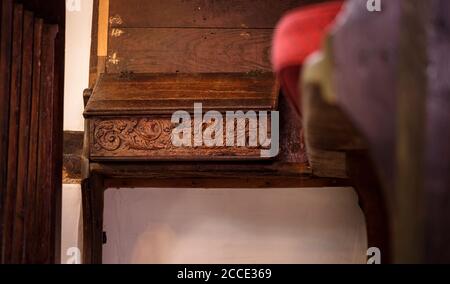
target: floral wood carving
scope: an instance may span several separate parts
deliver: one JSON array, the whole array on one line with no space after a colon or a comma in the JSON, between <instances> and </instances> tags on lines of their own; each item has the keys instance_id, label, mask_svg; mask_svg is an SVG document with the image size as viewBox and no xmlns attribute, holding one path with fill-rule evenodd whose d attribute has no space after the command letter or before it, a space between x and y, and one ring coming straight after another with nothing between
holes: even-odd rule
<instances>
[{"instance_id":1,"label":"floral wood carving","mask_svg":"<svg viewBox=\"0 0 450 284\"><path fill-rule=\"evenodd\" d=\"M130 117L128 118L94 119L90 121L91 136L90 151L92 160L125 157L133 159L142 159L146 160L159 159L172 159L176 158L187 159L194 158L221 159L236 158L241 157L246 159L251 158L260 158L260 151L261 147L236 147L219 146L209 147L204 146L188 147L178 147L174 146L171 140L172 129L177 126L170 121L170 117L156 118L138 118ZM203 125L203 131L208 125ZM248 133L248 127L246 133Z\"/></svg>"},{"instance_id":2,"label":"floral wood carving","mask_svg":"<svg viewBox=\"0 0 450 284\"><path fill-rule=\"evenodd\" d=\"M170 133L172 129L171 121L165 120L159 120L144 118L140 119L126 119L104 120L94 120L94 150L98 151L102 150L110 151L114 151L120 148L140 150L152 150L161 149L171 145L170 140Z\"/></svg>"}]
</instances>

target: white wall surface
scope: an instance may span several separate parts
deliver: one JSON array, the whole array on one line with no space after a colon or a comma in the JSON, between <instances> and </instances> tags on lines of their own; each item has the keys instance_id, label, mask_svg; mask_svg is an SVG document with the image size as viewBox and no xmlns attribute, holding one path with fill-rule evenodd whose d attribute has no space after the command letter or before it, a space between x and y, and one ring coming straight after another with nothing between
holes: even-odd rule
<instances>
[{"instance_id":1,"label":"white wall surface","mask_svg":"<svg viewBox=\"0 0 450 284\"><path fill-rule=\"evenodd\" d=\"M357 197L352 188L319 188L309 189L300 189L112 189L106 190L105 197L104 229L107 233L107 243L104 247L103 258L104 263L239 263L248 264L271 263L364 263L367 244L366 241L364 219L361 211L357 204Z\"/></svg>"},{"instance_id":2,"label":"white wall surface","mask_svg":"<svg viewBox=\"0 0 450 284\"><path fill-rule=\"evenodd\" d=\"M80 228L81 206L81 189L80 185L74 184L67 184L63 185L62 204L62 229L61 252L61 263L67 263L73 255L71 253L70 248L79 248L81 239L79 237L81 233L79 229ZM68 252L70 253L68 256Z\"/></svg>"},{"instance_id":3,"label":"white wall surface","mask_svg":"<svg viewBox=\"0 0 450 284\"><path fill-rule=\"evenodd\" d=\"M183 189L135 189L107 190L105 198L105 229L108 235L108 242L104 247L104 263L358 263L363 262L366 249L365 227L362 214L359 208L353 190L341 188L324 189L233 189L229 190ZM66 41L66 73L64 130L83 130L83 111L82 92L88 85L92 0L81 0L81 11L67 12ZM79 244L79 219L81 207L80 185L63 185L62 263L67 262L66 250Z\"/></svg>"},{"instance_id":4,"label":"white wall surface","mask_svg":"<svg viewBox=\"0 0 450 284\"><path fill-rule=\"evenodd\" d=\"M82 116L83 108L83 97L82 99L83 90L88 87L89 71L89 62L91 38L91 25L93 0L79 0L80 6L73 6L79 10L66 11L66 41L65 64L65 74L64 119L64 130L83 131L84 127Z\"/></svg>"}]
</instances>

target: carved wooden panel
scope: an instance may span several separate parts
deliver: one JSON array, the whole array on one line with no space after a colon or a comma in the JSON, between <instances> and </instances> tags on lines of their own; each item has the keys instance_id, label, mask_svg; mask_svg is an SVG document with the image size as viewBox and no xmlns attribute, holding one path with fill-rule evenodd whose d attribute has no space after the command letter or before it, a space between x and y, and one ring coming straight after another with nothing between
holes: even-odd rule
<instances>
[{"instance_id":1,"label":"carved wooden panel","mask_svg":"<svg viewBox=\"0 0 450 284\"><path fill-rule=\"evenodd\" d=\"M276 110L279 88L278 82L272 73L258 73L208 74L107 74L101 75L85 109L84 116L89 120L90 134L90 160L168 160L217 160L240 159L261 159L261 148L256 145L268 145L262 140L271 138L271 111ZM190 122L183 121L190 129L191 141L191 145L179 147L172 143L171 136L174 129L179 127L171 122L172 115L178 111L183 111L190 117ZM212 111L221 114L223 138L211 146L204 146L199 139L206 132L214 134L205 137L215 138L216 119L208 119L215 125L201 124L204 118L195 119L195 110L202 114ZM228 139L233 135L236 142L227 144L227 114L228 110L237 115L239 110L247 118L256 115L250 120L246 119L238 125L236 116L232 118L235 124L234 131ZM265 137L259 139L260 122L264 130ZM258 119L260 112L267 115L267 119ZM198 121L198 127L194 127L194 121ZM250 128L256 128L251 133ZM202 108L194 109L194 106Z\"/></svg>"},{"instance_id":2,"label":"carved wooden panel","mask_svg":"<svg viewBox=\"0 0 450 284\"><path fill-rule=\"evenodd\" d=\"M171 117L165 116L163 117L136 117L114 118L100 118L91 120L90 125L90 155L92 160L96 160L119 159L124 160L128 159L137 160L164 160L168 159L183 160L222 160L238 158L253 159L261 159L261 150L270 148L259 145L264 143L251 143L249 133L251 129L257 133L256 129L252 129L255 125L246 120L245 131L238 131L237 123L234 132L234 146L226 146L226 118L223 119L223 136L222 143L217 146L207 146L201 140L204 134L213 125L204 123L198 128L201 132L196 135L193 120L191 123L191 146L175 146L172 142L173 129L178 125L171 122ZM270 115L267 120L267 137L271 138L270 123ZM237 146L238 141L245 141L245 146ZM195 146L197 142L202 144L202 146Z\"/></svg>"}]
</instances>

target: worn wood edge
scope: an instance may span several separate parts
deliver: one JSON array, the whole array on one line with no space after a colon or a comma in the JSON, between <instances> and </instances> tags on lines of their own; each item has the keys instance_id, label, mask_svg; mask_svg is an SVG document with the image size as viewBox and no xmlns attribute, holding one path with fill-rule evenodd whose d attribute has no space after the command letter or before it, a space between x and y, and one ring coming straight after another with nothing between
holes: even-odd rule
<instances>
[{"instance_id":1,"label":"worn wood edge","mask_svg":"<svg viewBox=\"0 0 450 284\"><path fill-rule=\"evenodd\" d=\"M98 22L99 4L99 0L93 0L92 14L91 25L91 38L89 66L89 88L93 87L97 79L98 66L98 57L97 53L98 47Z\"/></svg>"},{"instance_id":2,"label":"worn wood edge","mask_svg":"<svg viewBox=\"0 0 450 284\"><path fill-rule=\"evenodd\" d=\"M90 171L96 171L102 167L105 171L100 170L99 173L113 172L113 168L121 169L122 167L131 168L135 170L144 172L149 171L156 175L166 172L170 174L170 169L177 171L181 174L198 171L198 174L211 175L213 171L219 171L222 169L225 171L216 175L217 177L237 174L233 170L236 166L239 173L251 171L259 172L263 175L278 175L295 176L302 175L306 176L311 175L312 171L308 163L291 163L276 159L260 160L262 159L250 159L243 161L223 161L217 160L214 162L209 158L205 157L201 163L194 162L191 157L186 157L186 161L182 161L181 157L163 160L154 161L144 158L128 157L97 158L88 156L89 152L89 141L86 134L80 131L65 131L64 140L64 165L63 169L64 183L77 183L89 176ZM237 157L229 157L233 160ZM129 174L133 175L132 169ZM88 164L93 163L91 166Z\"/></svg>"},{"instance_id":3,"label":"worn wood edge","mask_svg":"<svg viewBox=\"0 0 450 284\"><path fill-rule=\"evenodd\" d=\"M81 181L81 159L83 148L83 141L84 133L81 131L64 131L64 136L63 173L63 184L79 184Z\"/></svg>"},{"instance_id":4,"label":"worn wood edge","mask_svg":"<svg viewBox=\"0 0 450 284\"><path fill-rule=\"evenodd\" d=\"M103 100L96 100L95 97L96 90L100 87L100 83L104 78L117 77L118 81L121 77L121 75L101 73L93 88L84 89L83 95L85 106L83 115L86 119L88 118L100 116L105 117L117 117L129 115L167 115L181 109L175 102L173 107L158 107L143 109L137 109L121 108L112 110L106 109L96 109L95 104L100 104ZM246 72L240 72L236 73L214 73L215 77L217 77L221 75L226 76L231 74L235 75L240 74L244 75L250 79L254 76L268 76L270 73L273 81L272 88L266 92L270 93L271 103L270 105L249 105L243 106L236 103L236 107L218 105L213 107L203 106L203 111L216 110L223 113L227 111L234 111L238 110L247 111L251 110L258 111L270 111L278 109L280 92L281 88L279 78L271 72L264 72L255 74ZM179 76L185 76L194 78L204 75L211 75L211 73L174 74L168 73L150 73L146 74L139 74L136 76L156 76L160 75L165 76L169 75L174 77ZM196 99L192 99L192 105L185 110L193 114L193 104ZM205 100L200 97L197 99L205 104ZM124 79L128 82L133 79Z\"/></svg>"},{"instance_id":5,"label":"worn wood edge","mask_svg":"<svg viewBox=\"0 0 450 284\"><path fill-rule=\"evenodd\" d=\"M109 5L109 0L99 0L98 21L98 40L97 55L100 56L107 56L108 40L108 33Z\"/></svg>"},{"instance_id":6,"label":"worn wood edge","mask_svg":"<svg viewBox=\"0 0 450 284\"><path fill-rule=\"evenodd\" d=\"M253 154L231 155L218 155L214 156L211 152L210 154L194 155L180 155L168 156L164 157L162 156L158 157L146 156L103 156L91 155L90 158L91 162L157 162L175 161L182 162L194 162L217 161L222 162L239 160L240 161L251 161L272 160L275 158L265 157L260 157L258 153ZM221 154L220 152L217 154Z\"/></svg>"},{"instance_id":7,"label":"worn wood edge","mask_svg":"<svg viewBox=\"0 0 450 284\"><path fill-rule=\"evenodd\" d=\"M105 162L101 163L93 162L90 165L90 173L101 175L107 178L118 179L125 178L146 180L147 179L167 179L171 180L182 179L214 179L219 187L223 180L230 179L270 179L277 178L298 179L303 181L318 178L312 174L308 164L292 164L261 161L253 162L243 162L206 162L202 163L182 162L149 162L145 163Z\"/></svg>"},{"instance_id":8,"label":"worn wood edge","mask_svg":"<svg viewBox=\"0 0 450 284\"><path fill-rule=\"evenodd\" d=\"M159 107L144 109L143 110L135 109L132 110L124 108L113 110L106 109L102 110L93 110L92 108L88 108L84 111L83 115L86 119L99 117L103 118L117 118L135 116L159 115L168 117L170 119L171 115L175 112L179 110L183 110L189 112L187 113L193 114L194 110L194 106L195 100L192 100L192 104L188 107L178 106L174 105L173 107ZM239 106L237 103L236 106L211 106L203 105L202 108L203 112L206 112L210 110L215 110L223 114L227 111L238 111L240 110L245 112L252 110L256 112L261 111L273 111L276 109L272 109L270 105L263 106L259 105L250 105L245 107ZM202 102L204 105L205 101Z\"/></svg>"},{"instance_id":9,"label":"worn wood edge","mask_svg":"<svg viewBox=\"0 0 450 284\"><path fill-rule=\"evenodd\" d=\"M311 149L306 142L308 153L309 161L311 165L313 174L320 177L329 177L344 178L348 178L346 164L346 153L339 151L329 151L317 149Z\"/></svg>"},{"instance_id":10,"label":"worn wood edge","mask_svg":"<svg viewBox=\"0 0 450 284\"><path fill-rule=\"evenodd\" d=\"M84 126L83 143L83 149L81 157L81 167L80 165L81 173L81 177L82 181L86 180L89 178L90 174L90 163L89 159L90 151L90 139L89 135L90 131L90 124L88 120L85 120Z\"/></svg>"},{"instance_id":11,"label":"worn wood edge","mask_svg":"<svg viewBox=\"0 0 450 284\"><path fill-rule=\"evenodd\" d=\"M221 189L225 188L234 189L279 188L313 188L336 187L350 187L352 186L349 180L336 178L302 177L276 177L270 178L252 177L251 176L244 178L222 178L219 180L216 178L190 178L164 179L158 178L146 179L124 178L105 178L105 188L142 188L146 187L155 188L196 188L217 189Z\"/></svg>"},{"instance_id":12,"label":"worn wood edge","mask_svg":"<svg viewBox=\"0 0 450 284\"><path fill-rule=\"evenodd\" d=\"M83 94L83 100L84 106L85 108L92 94L93 90L94 89L89 88L88 89L84 89Z\"/></svg>"}]
</instances>

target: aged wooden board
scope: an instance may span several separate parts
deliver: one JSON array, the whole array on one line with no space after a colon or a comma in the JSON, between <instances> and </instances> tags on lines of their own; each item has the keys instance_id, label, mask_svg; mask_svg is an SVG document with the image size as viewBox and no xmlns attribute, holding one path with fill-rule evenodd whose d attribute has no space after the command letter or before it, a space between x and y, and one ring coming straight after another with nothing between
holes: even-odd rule
<instances>
[{"instance_id":1,"label":"aged wooden board","mask_svg":"<svg viewBox=\"0 0 450 284\"><path fill-rule=\"evenodd\" d=\"M123 76L112 74L105 74L101 76L85 109L84 116L89 117L95 115L159 114L163 113L170 114L177 110L193 111L194 103L202 103L204 110L212 109L220 111L229 110L274 110L277 105L279 86L277 81L272 73L257 73L255 74L131 74L127 76Z\"/></svg>"},{"instance_id":2,"label":"aged wooden board","mask_svg":"<svg viewBox=\"0 0 450 284\"><path fill-rule=\"evenodd\" d=\"M248 72L256 70L271 71L270 55L271 41L273 30L269 29L202 29L180 28L126 28L122 29L110 29L108 48L107 73L116 73L127 71L138 73L196 73L219 72Z\"/></svg>"},{"instance_id":3,"label":"aged wooden board","mask_svg":"<svg viewBox=\"0 0 450 284\"><path fill-rule=\"evenodd\" d=\"M26 11L24 12L23 35L22 58L21 93L18 142L18 155L17 174L16 197L16 214L20 216L25 213L27 192L26 188L28 172L28 166L30 115L31 97L32 83L33 43L34 20L34 16L32 12ZM16 221L13 232L14 238L13 246L12 261L16 263L21 262L24 248L21 244L24 238L25 222L24 218L16 217Z\"/></svg>"},{"instance_id":4,"label":"aged wooden board","mask_svg":"<svg viewBox=\"0 0 450 284\"><path fill-rule=\"evenodd\" d=\"M146 187L163 188L208 188L212 189L217 188L234 188L238 189L265 188L315 188L332 187L351 186L350 181L345 179L321 178L315 177L310 175L293 177L279 176L252 176L240 177L237 175L234 177L223 177L193 178L156 178L138 179L134 178L112 179L107 178L105 181L105 188L142 188Z\"/></svg>"},{"instance_id":5,"label":"aged wooden board","mask_svg":"<svg viewBox=\"0 0 450 284\"><path fill-rule=\"evenodd\" d=\"M278 101L278 110L280 114L280 154L278 158L286 163L299 164L308 164L308 160L306 152L306 148L302 126L302 119L294 107L289 101L286 95L282 93L280 93Z\"/></svg>"},{"instance_id":6,"label":"aged wooden board","mask_svg":"<svg viewBox=\"0 0 450 284\"><path fill-rule=\"evenodd\" d=\"M55 183L53 172L56 162L51 163L47 162L54 152L57 146L54 142L52 138L54 134L53 130L55 114L53 110L55 99L54 87L55 81L54 70L55 72L55 40L58 30L58 26L44 24L43 28L42 47L42 65L41 70L42 74L48 74L45 76L41 76L40 91L39 133L38 150L38 160L36 190L36 200L54 200L54 188ZM36 235L40 240L54 247L54 232L52 232L51 224L55 208L55 206L50 206L47 204L39 203L36 208L40 213L39 217L49 221L49 226L44 226L37 228ZM48 252L49 247L37 247L38 256L37 257L39 263L47 263L51 262L51 257Z\"/></svg>"},{"instance_id":7,"label":"aged wooden board","mask_svg":"<svg viewBox=\"0 0 450 284\"><path fill-rule=\"evenodd\" d=\"M98 65L99 61L98 56L98 29L99 7L99 0L93 0L93 13L92 17L91 40L90 58L89 81L89 86L91 89L94 85L98 75L99 70Z\"/></svg>"},{"instance_id":8,"label":"aged wooden board","mask_svg":"<svg viewBox=\"0 0 450 284\"><path fill-rule=\"evenodd\" d=\"M321 1L295 0L247 0L243 1L239 0L217 0L213 1L197 0L130 0L126 1L120 0L110 0L110 22L112 27L215 27L238 28L272 28L284 12L293 8L303 5Z\"/></svg>"},{"instance_id":9,"label":"aged wooden board","mask_svg":"<svg viewBox=\"0 0 450 284\"><path fill-rule=\"evenodd\" d=\"M39 130L39 118L40 96L41 72L42 35L43 25L43 19L35 19L34 30L33 64L32 93L30 115L31 119L30 130L28 171L27 190L27 203L29 207L25 215L26 228L25 231L25 244L31 244L35 236L35 227L37 216L30 208L38 203L36 196L38 190L36 187L38 163L38 152ZM35 257L34 246L26 245L25 262L31 262Z\"/></svg>"},{"instance_id":10,"label":"aged wooden board","mask_svg":"<svg viewBox=\"0 0 450 284\"><path fill-rule=\"evenodd\" d=\"M0 101L2 102L0 105L0 189L2 189L0 192L0 237L0 262L4 262L5 243L3 241L5 235L3 223L4 218L4 201L5 193L3 189L6 188L7 179L8 145L8 124L9 108L11 65L11 41L12 33L11 33L13 17L13 4L11 0L5 0L1 2L0 31Z\"/></svg>"},{"instance_id":11,"label":"aged wooden board","mask_svg":"<svg viewBox=\"0 0 450 284\"><path fill-rule=\"evenodd\" d=\"M23 5L15 5L14 10L12 52L11 81L10 100L10 111L9 122L8 141L7 185L4 191L4 199L5 205L4 207L5 217L3 240L5 247L5 259L11 259L13 246L9 245L13 242L13 234L15 219L15 205L16 197L17 175L17 157L18 147L17 143L19 127L20 98L21 80L22 41L23 23Z\"/></svg>"}]
</instances>

